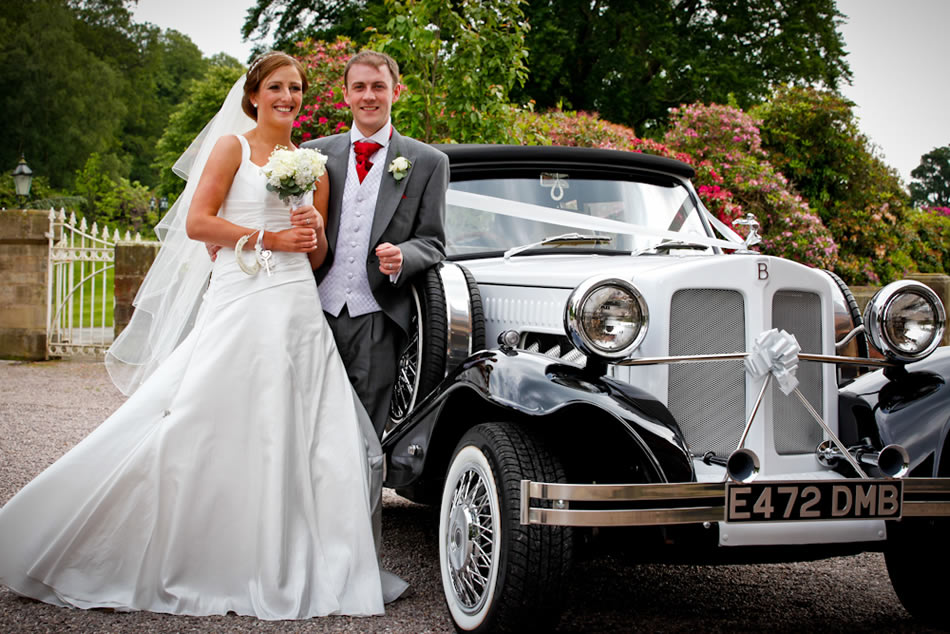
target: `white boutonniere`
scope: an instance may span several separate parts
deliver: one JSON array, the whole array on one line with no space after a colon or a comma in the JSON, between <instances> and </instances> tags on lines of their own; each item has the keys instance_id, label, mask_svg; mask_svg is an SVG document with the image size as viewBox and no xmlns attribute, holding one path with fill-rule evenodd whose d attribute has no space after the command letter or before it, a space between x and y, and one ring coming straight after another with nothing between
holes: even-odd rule
<instances>
[{"instance_id":1,"label":"white boutonniere","mask_svg":"<svg viewBox=\"0 0 950 634\"><path fill-rule=\"evenodd\" d=\"M412 166L411 162L406 158L400 155L391 162L388 168L388 172L391 173L396 181L400 181L406 177L409 170Z\"/></svg>"}]
</instances>

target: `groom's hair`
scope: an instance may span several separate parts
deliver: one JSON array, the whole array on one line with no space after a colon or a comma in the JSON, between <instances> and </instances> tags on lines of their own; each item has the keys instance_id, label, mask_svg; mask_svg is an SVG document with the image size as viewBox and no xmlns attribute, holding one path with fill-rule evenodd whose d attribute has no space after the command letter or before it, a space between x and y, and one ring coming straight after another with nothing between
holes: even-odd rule
<instances>
[{"instance_id":1,"label":"groom's hair","mask_svg":"<svg viewBox=\"0 0 950 634\"><path fill-rule=\"evenodd\" d=\"M257 120L257 111L252 105L250 96L259 90L261 83L273 72L279 68L289 65L294 67L300 75L302 84L302 94L306 95L309 85L305 70L300 62L295 58L285 53L277 51L269 51L257 57L251 64L247 72L246 76L242 101L242 109L251 119Z\"/></svg>"},{"instance_id":2,"label":"groom's hair","mask_svg":"<svg viewBox=\"0 0 950 634\"><path fill-rule=\"evenodd\" d=\"M391 57L385 53L369 50L363 50L351 57L345 67L343 76L345 87L347 84L348 72L353 65L358 64L367 65L376 68L383 65L387 66L393 80L393 88L399 85L399 70L398 63Z\"/></svg>"}]
</instances>

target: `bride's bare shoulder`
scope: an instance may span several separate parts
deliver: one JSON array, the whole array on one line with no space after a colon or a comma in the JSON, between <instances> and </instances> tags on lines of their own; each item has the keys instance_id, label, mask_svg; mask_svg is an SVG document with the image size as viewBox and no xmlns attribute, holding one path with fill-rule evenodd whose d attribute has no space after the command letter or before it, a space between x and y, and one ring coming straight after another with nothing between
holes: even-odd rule
<instances>
[{"instance_id":1,"label":"bride's bare shoulder","mask_svg":"<svg viewBox=\"0 0 950 634\"><path fill-rule=\"evenodd\" d=\"M222 169L229 171L236 171L240 164L242 159L242 149L240 141L236 135L225 135L217 140L208 159L208 167L216 171Z\"/></svg>"}]
</instances>

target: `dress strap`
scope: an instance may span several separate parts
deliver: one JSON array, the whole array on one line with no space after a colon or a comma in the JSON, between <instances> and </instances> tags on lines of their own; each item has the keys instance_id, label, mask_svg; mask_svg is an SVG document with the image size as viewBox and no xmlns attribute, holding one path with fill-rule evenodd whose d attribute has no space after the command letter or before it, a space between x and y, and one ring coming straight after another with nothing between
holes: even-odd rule
<instances>
[{"instance_id":1,"label":"dress strap","mask_svg":"<svg viewBox=\"0 0 950 634\"><path fill-rule=\"evenodd\" d=\"M240 134L235 135L240 142L242 149L242 161L249 161L251 152L250 148L249 143L245 137Z\"/></svg>"}]
</instances>

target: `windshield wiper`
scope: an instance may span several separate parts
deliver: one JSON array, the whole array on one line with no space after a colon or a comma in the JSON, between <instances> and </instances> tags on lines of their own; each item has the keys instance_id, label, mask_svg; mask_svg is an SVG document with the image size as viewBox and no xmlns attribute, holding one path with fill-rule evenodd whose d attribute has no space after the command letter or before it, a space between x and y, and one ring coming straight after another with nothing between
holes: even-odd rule
<instances>
[{"instance_id":1,"label":"windshield wiper","mask_svg":"<svg viewBox=\"0 0 950 634\"><path fill-rule=\"evenodd\" d=\"M684 240L673 240L671 241L665 241L646 249L636 252L635 255L641 255L645 253L654 254L664 251L668 252L674 249L682 249L705 250L709 248L708 245L704 245L696 242L692 242Z\"/></svg>"},{"instance_id":2,"label":"windshield wiper","mask_svg":"<svg viewBox=\"0 0 950 634\"><path fill-rule=\"evenodd\" d=\"M556 236L546 238L540 241L511 248L504 253L504 259L508 259L517 254L527 250L542 246L565 246L596 245L611 244L612 238L604 236L586 235L575 233L567 233Z\"/></svg>"}]
</instances>

